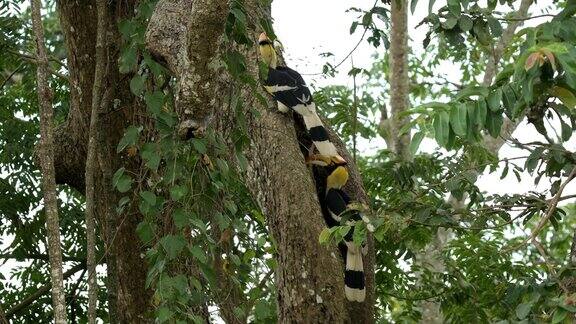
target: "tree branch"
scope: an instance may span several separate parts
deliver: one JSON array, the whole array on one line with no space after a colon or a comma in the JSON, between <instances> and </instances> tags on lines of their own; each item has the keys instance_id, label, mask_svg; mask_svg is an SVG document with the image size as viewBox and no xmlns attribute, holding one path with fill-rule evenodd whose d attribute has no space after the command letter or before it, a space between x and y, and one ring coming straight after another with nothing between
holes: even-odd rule
<instances>
[{"instance_id":1,"label":"tree branch","mask_svg":"<svg viewBox=\"0 0 576 324\"><path fill-rule=\"evenodd\" d=\"M52 286L52 282L48 282L39 288L37 291L25 298L20 302L6 311L6 318L10 318L29 306L31 304L50 290ZM71 268L63 274L63 279L65 280L69 278L77 272L86 268L86 263L79 263Z\"/></svg>"},{"instance_id":2,"label":"tree branch","mask_svg":"<svg viewBox=\"0 0 576 324\"><path fill-rule=\"evenodd\" d=\"M0 259L14 259L18 261L23 261L27 259L40 260L49 261L49 256L46 254L15 254L9 253L11 254L2 253L4 254L0 254ZM63 255L62 260L66 262L70 261L79 262L85 262L85 259L77 257L70 257L64 256Z\"/></svg>"},{"instance_id":3,"label":"tree branch","mask_svg":"<svg viewBox=\"0 0 576 324\"><path fill-rule=\"evenodd\" d=\"M3 88L14 75L23 67L23 63L22 63L11 73L10 73L0 86L0 90L4 89Z\"/></svg>"},{"instance_id":4,"label":"tree branch","mask_svg":"<svg viewBox=\"0 0 576 324\"><path fill-rule=\"evenodd\" d=\"M24 60L34 64L40 64L38 58L30 54L25 53L21 53L17 51L8 50L10 51L9 52L19 56ZM71 82L70 81L69 77L48 66L48 70L51 74L69 82ZM56 62L60 65L66 67L61 62L55 59L50 59L51 61Z\"/></svg>"},{"instance_id":5,"label":"tree branch","mask_svg":"<svg viewBox=\"0 0 576 324\"><path fill-rule=\"evenodd\" d=\"M55 324L65 324L67 320L63 282L62 265L62 256L60 248L60 233L54 163L54 145L53 128L52 92L48 85L48 59L44 43L44 31L40 12L41 0L31 0L31 7L33 28L36 45L38 66L37 71L38 97L40 105L40 128L41 132L40 145L40 157L43 179L42 183L43 187L46 222L51 280L54 286L52 294Z\"/></svg>"},{"instance_id":6,"label":"tree branch","mask_svg":"<svg viewBox=\"0 0 576 324\"><path fill-rule=\"evenodd\" d=\"M103 78L105 74L106 61L105 52L106 4L105 0L96 0L97 14L97 31L96 46L95 50L96 58L92 95L88 145L85 171L86 187L86 207L85 214L87 243L88 293L88 324L94 324L96 321L96 311L98 292L98 287L96 279L96 258L95 253L96 245L95 210L96 206L95 179L98 168L97 154L99 150L97 146L99 142L99 125L98 121L100 106L103 94L102 88L103 84Z\"/></svg>"},{"instance_id":7,"label":"tree branch","mask_svg":"<svg viewBox=\"0 0 576 324\"><path fill-rule=\"evenodd\" d=\"M407 43L408 41L408 4L404 1L391 1L390 59L390 103L392 115L391 132L391 137L393 145L390 149L402 160L406 160L410 159L410 153L408 149L410 141L410 131L400 136L400 129L410 121L408 116L402 117L403 113L409 108L409 98L408 55L409 52Z\"/></svg>"},{"instance_id":8,"label":"tree branch","mask_svg":"<svg viewBox=\"0 0 576 324\"><path fill-rule=\"evenodd\" d=\"M574 167L571 172L567 178L560 186L556 194L549 202L547 211L544 217L540 221L529 237L524 240L523 242L516 246L503 250L504 254L505 253L518 249L530 241L535 242L534 240L545 226L556 210L559 202L562 196L562 193L567 185L576 177L576 167Z\"/></svg>"}]
</instances>

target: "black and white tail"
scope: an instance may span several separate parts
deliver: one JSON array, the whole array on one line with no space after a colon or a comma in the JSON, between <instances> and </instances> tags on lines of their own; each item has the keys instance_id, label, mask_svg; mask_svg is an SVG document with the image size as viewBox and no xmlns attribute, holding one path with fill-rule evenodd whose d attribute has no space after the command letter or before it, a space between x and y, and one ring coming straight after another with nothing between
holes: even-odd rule
<instances>
[{"instance_id":1,"label":"black and white tail","mask_svg":"<svg viewBox=\"0 0 576 324\"><path fill-rule=\"evenodd\" d=\"M294 110L303 117L304 122L311 139L321 156L334 157L339 156L336 148L334 145L329 139L328 133L316 111L316 107L314 101L307 104L300 104L295 106Z\"/></svg>"},{"instance_id":2,"label":"black and white tail","mask_svg":"<svg viewBox=\"0 0 576 324\"><path fill-rule=\"evenodd\" d=\"M352 242L346 242L346 256L345 275L344 279L345 285L345 294L347 299L351 301L362 302L365 300L366 293L365 286L365 276L363 267L362 254L361 248Z\"/></svg>"}]
</instances>

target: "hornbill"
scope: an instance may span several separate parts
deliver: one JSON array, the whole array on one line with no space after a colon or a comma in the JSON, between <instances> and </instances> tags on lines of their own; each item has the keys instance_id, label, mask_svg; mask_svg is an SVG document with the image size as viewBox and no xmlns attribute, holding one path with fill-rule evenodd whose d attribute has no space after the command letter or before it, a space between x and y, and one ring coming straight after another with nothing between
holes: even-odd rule
<instances>
[{"instance_id":1,"label":"hornbill","mask_svg":"<svg viewBox=\"0 0 576 324\"><path fill-rule=\"evenodd\" d=\"M331 227L342 224L342 218L345 218L346 225L354 225L355 222L362 219L360 212L349 208L350 200L349 196L341 188L347 183L349 175L345 167L341 166L337 166L327 178L326 189L326 195L323 204L328 215L325 215L327 225ZM345 275L344 277L346 298L351 301L363 302L366 294L365 287L365 278L362 259L363 247L359 246L353 242L353 226L344 237L344 245L341 246L341 251L344 256L345 253Z\"/></svg>"},{"instance_id":2,"label":"hornbill","mask_svg":"<svg viewBox=\"0 0 576 324\"><path fill-rule=\"evenodd\" d=\"M329 141L328 133L316 112L316 107L309 89L302 77L298 72L285 66L278 66L278 59L276 51L270 38L265 33L261 33L259 40L259 49L261 58L268 67L268 72L266 78L263 83L266 91L270 93L278 103L278 110L284 113L293 110L302 116L306 127L315 147L317 148L321 156L325 157L323 160L329 159L330 164L343 165L347 162L339 155L335 146Z\"/></svg>"}]
</instances>

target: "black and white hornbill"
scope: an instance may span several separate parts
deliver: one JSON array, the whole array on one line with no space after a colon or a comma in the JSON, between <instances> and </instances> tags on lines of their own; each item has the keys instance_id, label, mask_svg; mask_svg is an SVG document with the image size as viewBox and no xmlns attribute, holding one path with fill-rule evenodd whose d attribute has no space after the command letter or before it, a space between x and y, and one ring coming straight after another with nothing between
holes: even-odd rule
<instances>
[{"instance_id":1,"label":"black and white hornbill","mask_svg":"<svg viewBox=\"0 0 576 324\"><path fill-rule=\"evenodd\" d=\"M329 141L328 133L316 112L316 107L311 94L302 77L298 72L285 66L278 66L278 59L276 51L272 42L265 32L260 34L259 41L259 47L260 55L263 61L268 67L268 73L266 79L263 83L266 91L270 93L278 103L278 110L285 113L291 110L293 110L302 116L310 137L321 156L327 157L330 162L339 165L346 164L346 161L339 155L335 146Z\"/></svg>"},{"instance_id":2,"label":"black and white hornbill","mask_svg":"<svg viewBox=\"0 0 576 324\"><path fill-rule=\"evenodd\" d=\"M345 167L338 165L327 178L326 189L326 195L324 201L325 209L328 213L326 221L329 227L340 225L344 216L347 225L352 225L357 221L362 220L360 212L349 208L350 200L348 196L341 188L347 183L349 175ZM344 246L341 246L342 253L345 254L345 274L344 278L346 298L351 301L364 302L366 293L365 288L365 278L362 259L363 247L359 246L353 242L353 229L352 227L344 237Z\"/></svg>"}]
</instances>

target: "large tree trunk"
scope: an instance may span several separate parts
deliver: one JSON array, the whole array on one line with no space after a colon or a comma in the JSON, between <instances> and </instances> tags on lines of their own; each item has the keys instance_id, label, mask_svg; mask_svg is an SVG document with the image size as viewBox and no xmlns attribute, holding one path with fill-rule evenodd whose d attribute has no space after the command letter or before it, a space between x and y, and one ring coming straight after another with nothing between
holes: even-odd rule
<instances>
[{"instance_id":1,"label":"large tree trunk","mask_svg":"<svg viewBox=\"0 0 576 324\"><path fill-rule=\"evenodd\" d=\"M119 75L117 64L121 39L118 30L117 24L120 19L129 17L134 11L134 1L123 1L108 5L108 23L106 27L106 64L110 66L104 78L103 93L107 93L110 98L109 102L115 102L115 107L103 107L101 117L102 133L106 136L103 140L100 155L104 157L99 164L104 170L104 177L99 171L94 184L96 200L100 202L96 206L97 223L108 225L101 228L107 243L107 261L109 261L109 270L113 270L117 286L108 290L112 293L109 300L113 300L111 313L117 314L117 318L111 320L123 323L140 322L144 319L144 314L150 310L149 296L150 292L145 289L146 264L141 257L141 244L135 231L141 217L135 208L118 217L105 219L106 215L116 214L110 211L110 200L116 201L116 195L110 183L111 175L122 165L131 170L135 170L139 167L129 159L124 160L112 149L121 137L126 126L138 122L138 112L144 115L144 110L131 94L129 89L128 78ZM87 131L90 119L95 63L95 53L97 22L95 1L58 1L59 16L68 54L68 64L70 79L70 110L67 122L60 126L57 135L56 168L57 182L68 184L84 193L84 175L88 140Z\"/></svg>"},{"instance_id":2,"label":"large tree trunk","mask_svg":"<svg viewBox=\"0 0 576 324\"><path fill-rule=\"evenodd\" d=\"M222 39L228 10L228 0L179 0L159 2L151 19L146 38L148 50L165 63L176 79L176 107L180 120L182 134L201 136L206 128L214 129L229 138L235 115L225 98L233 92L241 99L247 117L252 144L247 152L248 168L246 183L266 215L271 233L278 246L278 266L276 270L279 322L323 322L339 323L353 321L367 323L373 322L374 284L372 254L366 258L367 302L347 305L344 300L343 264L334 246L320 246L318 238L324 224L312 173L305 165L298 137L304 134L302 124L295 129L294 119L271 110L257 101L252 90L238 83L222 68L213 71L211 62L220 59L225 50ZM84 169L87 139L84 131L88 124L91 101L96 31L95 7L93 1L81 2L60 1L59 12L68 51L71 86L71 102L69 119L59 130L60 149L57 153L57 177L60 183L66 183L82 191L84 187ZM145 313L151 311L150 294L144 287L147 268L140 256L143 249L134 231L141 218L136 208L114 220L106 218L110 211L106 204L98 204L96 213L104 231L110 254L108 270L113 269L117 285L114 299L118 322L143 322ZM136 171L139 165L129 157L117 155L111 148L118 142L126 126L138 122L145 111L129 91L128 77L118 75L117 65L120 40L115 23L134 12L134 1L123 1L109 5L107 63L111 65L105 78L104 93L110 92L111 101L118 104L103 115L102 130L107 136L105 146L107 154L99 161L104 175L96 180L96 196L98 201L116 197L109 183L111 174L121 165ZM367 201L356 166L350 163L351 175L349 190L352 197L363 202ZM257 79L257 59L255 47L237 49L246 56L249 73ZM261 10L257 0L251 0L244 3L252 18L270 19L269 9ZM254 39L258 37L257 20L249 24ZM340 141L339 148L348 161L352 160ZM256 118L248 111L252 106L261 116ZM141 120L145 128L152 126ZM229 309L230 305L219 304Z\"/></svg>"}]
</instances>

